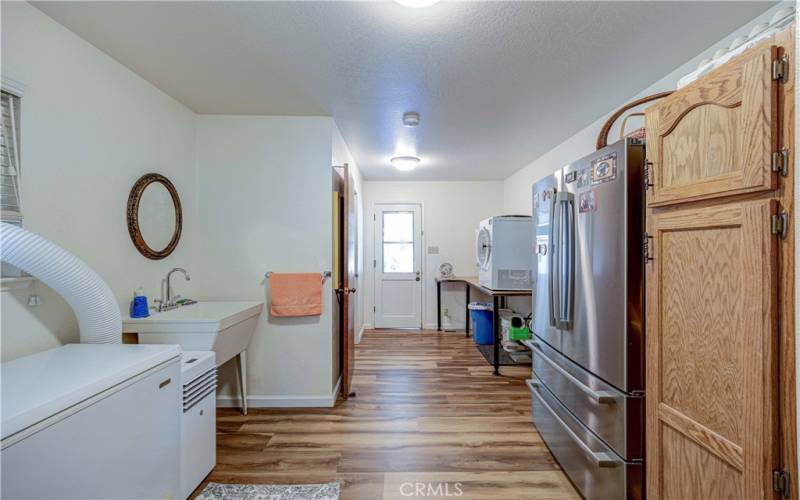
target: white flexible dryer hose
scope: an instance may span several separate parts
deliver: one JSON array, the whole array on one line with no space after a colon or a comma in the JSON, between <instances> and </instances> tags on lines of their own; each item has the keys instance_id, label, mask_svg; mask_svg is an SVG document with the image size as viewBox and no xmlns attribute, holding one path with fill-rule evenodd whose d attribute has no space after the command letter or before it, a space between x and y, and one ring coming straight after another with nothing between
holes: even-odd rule
<instances>
[{"instance_id":1,"label":"white flexible dryer hose","mask_svg":"<svg viewBox=\"0 0 800 500\"><path fill-rule=\"evenodd\" d=\"M12 224L2 223L0 234L0 259L32 275L61 295L72 308L78 319L81 343L121 343L122 322L120 310L115 297L111 290L101 277L79 258L57 245L31 232Z\"/></svg>"}]
</instances>

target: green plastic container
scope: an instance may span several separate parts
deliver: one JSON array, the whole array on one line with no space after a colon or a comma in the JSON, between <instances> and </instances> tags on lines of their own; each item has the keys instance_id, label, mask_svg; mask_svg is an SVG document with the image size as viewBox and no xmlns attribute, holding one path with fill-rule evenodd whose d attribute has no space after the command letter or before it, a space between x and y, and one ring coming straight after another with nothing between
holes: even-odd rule
<instances>
[{"instance_id":1,"label":"green plastic container","mask_svg":"<svg viewBox=\"0 0 800 500\"><path fill-rule=\"evenodd\" d=\"M509 329L509 340L525 340L530 338L530 332L529 328L525 324L524 320L520 315L512 316Z\"/></svg>"},{"instance_id":2,"label":"green plastic container","mask_svg":"<svg viewBox=\"0 0 800 500\"><path fill-rule=\"evenodd\" d=\"M526 326L516 328L512 326L509 329L509 340L525 340L530 338L530 331Z\"/></svg>"}]
</instances>

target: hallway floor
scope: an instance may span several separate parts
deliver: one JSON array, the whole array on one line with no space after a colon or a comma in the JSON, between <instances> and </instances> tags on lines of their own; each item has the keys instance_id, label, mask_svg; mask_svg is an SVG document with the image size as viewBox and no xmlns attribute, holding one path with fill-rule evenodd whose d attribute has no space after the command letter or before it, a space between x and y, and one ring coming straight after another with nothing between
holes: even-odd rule
<instances>
[{"instance_id":1,"label":"hallway floor","mask_svg":"<svg viewBox=\"0 0 800 500\"><path fill-rule=\"evenodd\" d=\"M531 395L523 381L530 376L530 367L502 367L503 377L492 376L491 369L471 342L460 333L389 331L367 331L357 349L353 388L358 396L339 402L335 408L297 409L252 409L246 418L233 409L218 409L218 465L206 481L261 484L341 482L341 499L383 499L460 497L467 499L570 499L579 497L531 425L530 407Z\"/></svg>"}]
</instances>

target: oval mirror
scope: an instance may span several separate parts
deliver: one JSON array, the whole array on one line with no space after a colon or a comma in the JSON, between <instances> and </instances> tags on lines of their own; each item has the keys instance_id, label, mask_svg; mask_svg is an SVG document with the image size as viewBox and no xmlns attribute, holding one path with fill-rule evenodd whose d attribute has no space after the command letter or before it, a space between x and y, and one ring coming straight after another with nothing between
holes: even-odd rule
<instances>
[{"instance_id":1,"label":"oval mirror","mask_svg":"<svg viewBox=\"0 0 800 500\"><path fill-rule=\"evenodd\" d=\"M172 253L176 247L180 238L182 227L182 214L180 200L173 184L164 176L155 173L151 173L143 176L135 183L129 195L127 213L128 230L133 243L142 255L153 260L163 259Z\"/></svg>"}]
</instances>

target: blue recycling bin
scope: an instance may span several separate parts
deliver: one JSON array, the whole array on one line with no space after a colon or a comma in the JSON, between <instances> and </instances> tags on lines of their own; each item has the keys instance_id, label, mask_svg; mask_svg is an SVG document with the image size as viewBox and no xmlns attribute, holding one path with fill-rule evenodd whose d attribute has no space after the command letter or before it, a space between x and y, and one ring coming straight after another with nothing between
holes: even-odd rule
<instances>
[{"instance_id":1,"label":"blue recycling bin","mask_svg":"<svg viewBox=\"0 0 800 500\"><path fill-rule=\"evenodd\" d=\"M490 345L494 343L493 321L492 312L492 305L478 302L473 302L469 304L470 314L473 326L473 338L475 343L481 345Z\"/></svg>"}]
</instances>

